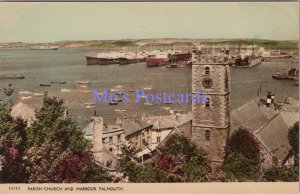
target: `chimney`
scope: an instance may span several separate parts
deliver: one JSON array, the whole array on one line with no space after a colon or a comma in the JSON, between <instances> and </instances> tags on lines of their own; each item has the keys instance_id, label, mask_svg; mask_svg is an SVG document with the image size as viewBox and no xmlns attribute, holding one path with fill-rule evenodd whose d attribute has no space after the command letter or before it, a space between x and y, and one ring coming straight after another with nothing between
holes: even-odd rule
<instances>
[{"instance_id":1,"label":"chimney","mask_svg":"<svg viewBox=\"0 0 300 194\"><path fill-rule=\"evenodd\" d=\"M101 154L103 150L102 138L103 134L103 118L101 117L93 117L93 150L95 158L96 161L100 162L101 156Z\"/></svg>"},{"instance_id":2,"label":"chimney","mask_svg":"<svg viewBox=\"0 0 300 194\"><path fill-rule=\"evenodd\" d=\"M181 117L180 113L176 113L176 120L177 122L181 122Z\"/></svg>"},{"instance_id":3,"label":"chimney","mask_svg":"<svg viewBox=\"0 0 300 194\"><path fill-rule=\"evenodd\" d=\"M269 92L268 91L267 98L267 102L266 103L267 107L270 107L271 103L271 94L273 93Z\"/></svg>"},{"instance_id":4,"label":"chimney","mask_svg":"<svg viewBox=\"0 0 300 194\"><path fill-rule=\"evenodd\" d=\"M271 104L275 104L275 94L273 92L271 95Z\"/></svg>"}]
</instances>

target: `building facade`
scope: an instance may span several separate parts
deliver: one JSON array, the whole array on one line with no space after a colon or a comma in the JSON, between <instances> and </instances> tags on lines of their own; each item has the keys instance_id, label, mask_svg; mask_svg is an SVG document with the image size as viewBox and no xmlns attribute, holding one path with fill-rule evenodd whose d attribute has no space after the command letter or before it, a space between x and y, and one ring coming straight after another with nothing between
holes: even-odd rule
<instances>
[{"instance_id":1,"label":"building facade","mask_svg":"<svg viewBox=\"0 0 300 194\"><path fill-rule=\"evenodd\" d=\"M207 95L207 100L203 103L194 103L193 101L192 108L193 117L192 126L192 141L203 150L210 161L212 170L221 164L225 156L225 147L229 137L230 131L230 66L225 57L218 58L213 55L211 60L200 60L192 66L192 90L194 94L199 90Z\"/></svg>"}]
</instances>

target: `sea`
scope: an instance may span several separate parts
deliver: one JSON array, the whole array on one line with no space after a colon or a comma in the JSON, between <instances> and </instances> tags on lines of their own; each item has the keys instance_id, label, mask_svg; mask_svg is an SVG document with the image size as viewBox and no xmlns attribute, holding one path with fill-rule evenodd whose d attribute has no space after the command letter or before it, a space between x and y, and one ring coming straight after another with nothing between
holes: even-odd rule
<instances>
[{"instance_id":1,"label":"sea","mask_svg":"<svg viewBox=\"0 0 300 194\"><path fill-rule=\"evenodd\" d=\"M8 87L9 83L14 91L11 97L14 104L21 102L28 104L38 110L41 106L43 97L36 95L32 95L35 93L48 92L48 95L64 99L66 108L68 108L70 116L77 121L80 128L84 128L91 120L91 117L95 114L104 118L104 122L108 124L114 123L118 117L121 118L125 116L138 118L156 115L165 115L170 114L170 110L174 110L181 111L185 113L191 111L191 103L175 104L147 104L145 99L141 99L140 103L135 104L135 90L142 89L147 93L191 93L191 68L175 68L159 67L147 68L146 63L124 65L90 66L86 66L85 54L92 52L103 52L104 49L66 49L50 50L10 49L0 49L0 75L24 75L26 79L12 80L0 80L0 98L4 101L8 99L3 93L3 88ZM299 87L294 85L295 81L279 80L272 79L272 74L284 68L288 68L298 65L287 62L264 62L252 68L231 68L231 98L230 102L231 109L235 109L253 99L257 96L257 92L261 89L261 97L266 97L268 91L274 92L276 101L282 101L287 97L292 97L299 100ZM120 103L117 105L110 105L106 103L98 103L95 108L87 108L85 103L93 103L93 91L94 87L98 91L116 89L129 93L130 97L129 103ZM46 84L52 81L63 81L67 84L53 84L49 87L43 87L39 84ZM91 81L87 86L76 83L83 80ZM33 92L30 94L24 94L24 91Z\"/></svg>"}]
</instances>

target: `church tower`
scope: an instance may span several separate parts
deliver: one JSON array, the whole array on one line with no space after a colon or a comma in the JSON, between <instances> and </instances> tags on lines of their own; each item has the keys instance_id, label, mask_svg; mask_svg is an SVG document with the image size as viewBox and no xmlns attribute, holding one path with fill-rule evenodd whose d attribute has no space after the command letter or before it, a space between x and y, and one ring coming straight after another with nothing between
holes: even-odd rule
<instances>
[{"instance_id":1,"label":"church tower","mask_svg":"<svg viewBox=\"0 0 300 194\"><path fill-rule=\"evenodd\" d=\"M203 150L211 164L212 174L215 168L221 165L225 155L225 148L230 132L230 72L229 57L227 53L223 53L217 57L218 56L202 56L192 67L192 90L195 94L199 89L202 94L207 94L207 101L199 104L195 103L192 104L193 121L192 124L192 141Z\"/></svg>"}]
</instances>

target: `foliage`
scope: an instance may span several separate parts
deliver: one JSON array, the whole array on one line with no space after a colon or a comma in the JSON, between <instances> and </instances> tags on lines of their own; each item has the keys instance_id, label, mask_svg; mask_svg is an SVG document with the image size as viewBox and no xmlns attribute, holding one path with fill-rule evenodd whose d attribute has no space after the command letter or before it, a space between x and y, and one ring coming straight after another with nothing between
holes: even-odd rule
<instances>
[{"instance_id":1,"label":"foliage","mask_svg":"<svg viewBox=\"0 0 300 194\"><path fill-rule=\"evenodd\" d=\"M84 183L92 183L107 182L111 182L112 180L112 179L109 175L102 167L98 165L93 162L90 162L89 165L88 165L82 169L82 177L81 182Z\"/></svg>"},{"instance_id":2,"label":"foliage","mask_svg":"<svg viewBox=\"0 0 300 194\"><path fill-rule=\"evenodd\" d=\"M232 134L226 146L226 154L224 162L223 160L222 168L226 174L226 178L230 180L247 181L251 180L255 181L259 177L260 159L260 150L258 141L256 140L254 136L249 130L244 128L240 128Z\"/></svg>"},{"instance_id":3,"label":"foliage","mask_svg":"<svg viewBox=\"0 0 300 194\"><path fill-rule=\"evenodd\" d=\"M121 170L129 177L129 181L134 182L198 182L205 181L208 170L207 160L206 160L201 152L194 144L190 143L188 139L181 135L177 134L172 134L166 141L162 147L158 148L157 153L153 156L153 160L149 162L146 166L142 166L133 160L129 153L124 153L120 161L121 165Z\"/></svg>"},{"instance_id":4,"label":"foliage","mask_svg":"<svg viewBox=\"0 0 300 194\"><path fill-rule=\"evenodd\" d=\"M64 149L68 148L72 151L78 154L82 153L86 149L88 145L88 141L83 136L82 132L79 131L76 123L69 118L64 118L65 107L63 107L63 100L52 97L45 97L43 102L43 106L41 110L36 113L37 120L33 122L32 126L28 128L28 145L31 146L38 144L46 140L61 142Z\"/></svg>"},{"instance_id":5,"label":"foliage","mask_svg":"<svg viewBox=\"0 0 300 194\"><path fill-rule=\"evenodd\" d=\"M298 182L299 180L299 173L297 169L293 167L289 168L284 166L285 167L274 167L267 171L264 175L265 180L268 181L275 181L292 182Z\"/></svg>"},{"instance_id":6,"label":"foliage","mask_svg":"<svg viewBox=\"0 0 300 194\"><path fill-rule=\"evenodd\" d=\"M41 144L37 145L34 146L28 149L26 153L24 158L26 165L26 170L28 174L28 182L31 183L45 183L54 182L54 181L53 177L56 169L56 167L60 162L62 160L68 156L71 152L68 150L64 150L60 143L58 142L52 142L48 140L47 140Z\"/></svg>"},{"instance_id":7,"label":"foliage","mask_svg":"<svg viewBox=\"0 0 300 194\"><path fill-rule=\"evenodd\" d=\"M288 135L289 142L292 148L292 150L293 154L294 154L298 155L299 153L299 122L297 122L293 125L294 126L290 128Z\"/></svg>"},{"instance_id":8,"label":"foliage","mask_svg":"<svg viewBox=\"0 0 300 194\"><path fill-rule=\"evenodd\" d=\"M57 165L53 176L53 180L58 183L73 183L77 182L77 183L81 182L82 176L82 169L87 167L91 162L92 157L90 153L87 152L80 155L73 155L75 154L70 155L59 161Z\"/></svg>"},{"instance_id":9,"label":"foliage","mask_svg":"<svg viewBox=\"0 0 300 194\"><path fill-rule=\"evenodd\" d=\"M111 180L109 176L103 168L94 163L94 159L90 151L90 144L84 138L82 132L79 131L76 123L69 118L65 118L63 114L65 110L63 106L63 101L54 97L44 97L43 106L36 114L36 119L31 127L27 128L25 122L21 119L15 119L11 117L9 111L4 107L0 105L0 155L3 156L2 163L3 166L2 171L3 177L1 182L22 183L20 182L38 183L61 182L89 182L93 181L100 182Z\"/></svg>"},{"instance_id":10,"label":"foliage","mask_svg":"<svg viewBox=\"0 0 300 194\"><path fill-rule=\"evenodd\" d=\"M230 180L248 181L249 180L257 180L258 176L259 168L259 161L248 158L241 154L237 154L235 155L231 155L225 158L223 165L223 169L226 174L226 177Z\"/></svg>"},{"instance_id":11,"label":"foliage","mask_svg":"<svg viewBox=\"0 0 300 194\"><path fill-rule=\"evenodd\" d=\"M130 182L150 183L153 182L167 182L167 174L163 171L157 169L150 166L146 166L146 167L136 163L136 162L131 159L130 153L126 150L124 150L120 160L120 170L126 175L124 176L128 176Z\"/></svg>"},{"instance_id":12,"label":"foliage","mask_svg":"<svg viewBox=\"0 0 300 194\"><path fill-rule=\"evenodd\" d=\"M256 45L262 47L264 47L270 49L297 49L298 47L298 43L295 41L274 41L270 40L248 39L241 40L235 39L231 39L233 40L227 40L215 41L214 44L222 44L237 45L241 44L242 45ZM213 42L207 42L207 44L213 44Z\"/></svg>"},{"instance_id":13,"label":"foliage","mask_svg":"<svg viewBox=\"0 0 300 194\"><path fill-rule=\"evenodd\" d=\"M25 168L22 157L24 153L24 147L26 140L26 130L25 132L26 123L21 119L15 119L11 117L8 111L4 106L0 106L0 154L2 157L2 182L8 182L21 183L26 181Z\"/></svg>"},{"instance_id":14,"label":"foliage","mask_svg":"<svg viewBox=\"0 0 300 194\"><path fill-rule=\"evenodd\" d=\"M254 136L249 130L244 128L241 128L236 131L232 135L229 140L226 147L226 155L230 155L232 153L241 154L248 158L258 159L260 156L260 148L259 144L256 140Z\"/></svg>"}]
</instances>

